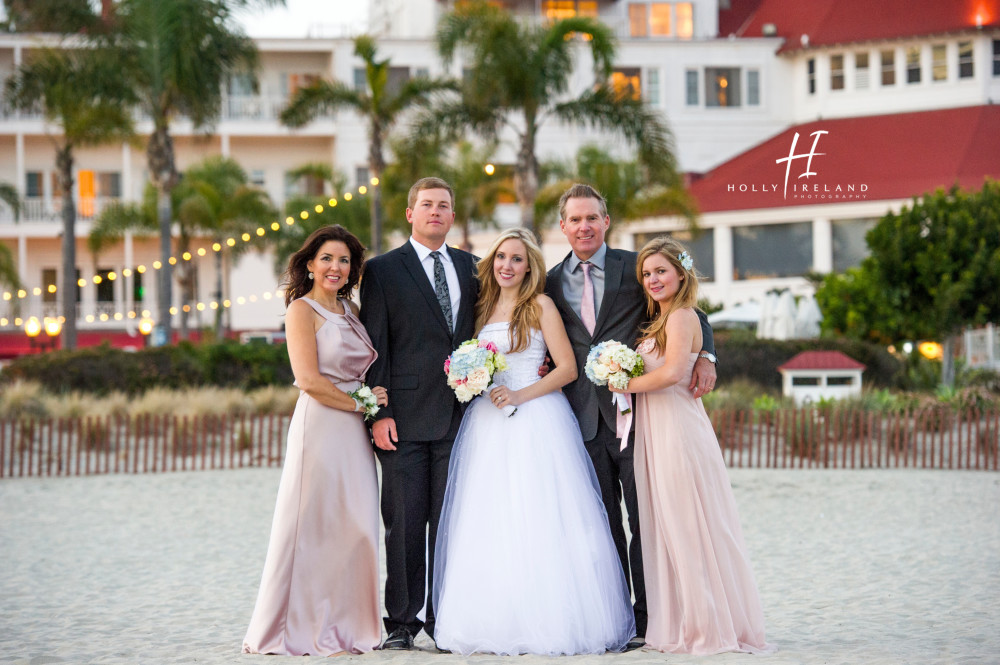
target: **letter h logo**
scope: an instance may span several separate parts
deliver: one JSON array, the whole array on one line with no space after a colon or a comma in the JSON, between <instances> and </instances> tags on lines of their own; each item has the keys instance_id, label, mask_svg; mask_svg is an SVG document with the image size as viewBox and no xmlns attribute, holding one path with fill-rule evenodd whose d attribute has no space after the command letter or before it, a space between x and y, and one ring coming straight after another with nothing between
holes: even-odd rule
<instances>
[{"instance_id":1,"label":"letter h logo","mask_svg":"<svg viewBox=\"0 0 1000 665\"><path fill-rule=\"evenodd\" d=\"M816 148L821 135L830 133L825 130L818 130L810 134L814 139L810 152L802 154L795 154L795 150L799 136L799 132L795 132L788 156L776 160L776 165L786 161L786 171L784 189L784 197L787 198L787 183L791 167L792 161L797 159L806 158L806 166L804 172L797 177L802 178L818 174L811 170L811 163L814 156L823 155L827 153L817 153Z\"/></svg>"}]
</instances>

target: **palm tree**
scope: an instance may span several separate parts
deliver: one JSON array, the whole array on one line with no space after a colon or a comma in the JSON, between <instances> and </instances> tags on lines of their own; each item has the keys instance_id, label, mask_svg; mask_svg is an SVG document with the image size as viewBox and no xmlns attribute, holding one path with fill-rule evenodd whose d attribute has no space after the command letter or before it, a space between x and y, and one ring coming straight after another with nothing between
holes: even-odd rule
<instances>
[{"instance_id":1,"label":"palm tree","mask_svg":"<svg viewBox=\"0 0 1000 665\"><path fill-rule=\"evenodd\" d=\"M654 180L666 183L679 182L670 132L657 113L631 94L631 90L617 90L609 83L615 52L613 33L606 25L588 17L573 17L542 25L518 22L510 13L484 2L462 3L441 19L437 34L438 48L445 61L450 63L459 47L467 48L469 73L464 80L461 99L451 100L423 116L418 126L419 131L441 130L456 135L469 128L486 137L497 137L505 128L517 135L518 149L514 171L514 183L524 227L535 230L534 203L539 187L539 164L536 154L536 140L541 127L550 118L567 124L588 125L621 135L638 148L639 161ZM567 98L578 35L584 36L595 65L595 85L574 98Z\"/></svg>"},{"instance_id":2,"label":"palm tree","mask_svg":"<svg viewBox=\"0 0 1000 665\"><path fill-rule=\"evenodd\" d=\"M80 147L130 139L133 134L133 124L128 108L134 97L121 76L120 66L111 53L103 49L41 49L33 53L6 82L8 96L15 107L26 110L41 107L48 123L59 128L61 133L48 135L56 150L56 159L63 196L61 215L63 223L62 240L62 283L60 288L63 314L63 348L76 348L76 240L75 235L76 209L73 195L75 150Z\"/></svg>"},{"instance_id":3,"label":"palm tree","mask_svg":"<svg viewBox=\"0 0 1000 665\"><path fill-rule=\"evenodd\" d=\"M371 36L361 35L354 39L354 53L365 62L366 90L358 90L339 81L321 80L298 90L281 115L282 122L290 127L301 127L321 113L343 109L352 109L367 120L369 132L368 170L371 177L380 179L386 166L383 150L388 134L403 112L415 105L427 103L434 92L453 87L449 82L419 77L410 79L395 89L389 82L390 59L376 60L376 43ZM382 231L383 223L380 188L375 186L370 197L371 213L371 247L374 254L380 254L382 249Z\"/></svg>"},{"instance_id":4,"label":"palm tree","mask_svg":"<svg viewBox=\"0 0 1000 665\"><path fill-rule=\"evenodd\" d=\"M194 238L207 236L222 246L229 237L238 238L244 233L254 234L256 229L276 220L277 212L266 193L250 184L245 171L235 160L215 156L208 158L185 171L177 186L172 191L172 206L178 229L178 282L182 290L181 335L187 337L190 307L197 299L197 261L189 255ZM125 231L132 230L154 234L159 225L156 188L149 186L144 204L122 204L107 208L95 221L88 244L95 254L109 245L120 241ZM215 254L217 301L221 303L223 296L224 257L220 250ZM221 333L223 307L216 308L216 332ZM246 243L238 242L230 252L237 255L248 248Z\"/></svg>"},{"instance_id":5,"label":"palm tree","mask_svg":"<svg viewBox=\"0 0 1000 665\"><path fill-rule=\"evenodd\" d=\"M114 29L109 36L121 56L121 62L140 100L139 106L152 122L153 128L147 147L148 172L156 189L162 268L160 277L158 324L168 340L171 323L172 278L170 269L172 220L171 194L178 181L170 121L185 115L196 129L209 129L220 114L223 84L232 73L252 72L257 65L257 53L253 40L246 36L234 22L234 12L250 6L284 6L284 0L123 0L115 6Z\"/></svg>"},{"instance_id":6,"label":"palm tree","mask_svg":"<svg viewBox=\"0 0 1000 665\"><path fill-rule=\"evenodd\" d=\"M19 221L21 206L21 199L18 190L13 184L0 181L0 200L10 208L13 214L15 222Z\"/></svg>"},{"instance_id":7,"label":"palm tree","mask_svg":"<svg viewBox=\"0 0 1000 665\"><path fill-rule=\"evenodd\" d=\"M593 145L584 145L578 151L573 164L547 164L553 179L540 190L535 203L536 218L555 209L563 192L575 182L584 182L593 186L605 196L610 217L614 220L625 221L649 216L668 215L684 215L693 228L696 223L697 211L695 202L686 189L679 183L669 186L650 179L647 172L638 162L617 160L600 147Z\"/></svg>"},{"instance_id":8,"label":"palm tree","mask_svg":"<svg viewBox=\"0 0 1000 665\"><path fill-rule=\"evenodd\" d=\"M20 278L17 270L17 266L12 253L6 245L0 244L0 284L16 288L21 288ZM10 208L13 214L15 222L19 221L21 206L21 199L16 187L9 183L0 181L0 200Z\"/></svg>"}]
</instances>

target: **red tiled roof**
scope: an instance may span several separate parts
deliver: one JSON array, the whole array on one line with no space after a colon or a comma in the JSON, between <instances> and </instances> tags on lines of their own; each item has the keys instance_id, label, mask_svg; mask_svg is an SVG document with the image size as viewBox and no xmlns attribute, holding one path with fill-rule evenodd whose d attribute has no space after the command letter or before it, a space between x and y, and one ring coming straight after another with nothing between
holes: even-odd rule
<instances>
[{"instance_id":1,"label":"red tiled roof","mask_svg":"<svg viewBox=\"0 0 1000 665\"><path fill-rule=\"evenodd\" d=\"M736 37L762 37L764 24L773 24L777 35L786 38L778 53L803 49L802 36L808 35L808 47L812 47L916 37L976 30L978 25L985 29L1000 27L1000 0L851 0L763 0L755 13L736 33ZM720 36L722 17L720 11Z\"/></svg>"},{"instance_id":2,"label":"red tiled roof","mask_svg":"<svg viewBox=\"0 0 1000 665\"><path fill-rule=\"evenodd\" d=\"M702 212L810 205L865 200L885 200L906 199L958 183L964 189L980 189L985 177L1000 179L1000 107L994 105L887 115L820 120L792 127L711 170L689 187ZM796 132L795 155L806 155L811 151L816 131L822 131L809 170L815 174L805 178L807 157L793 160L786 179L786 162L776 161L788 158Z\"/></svg>"},{"instance_id":3,"label":"red tiled roof","mask_svg":"<svg viewBox=\"0 0 1000 665\"><path fill-rule=\"evenodd\" d=\"M864 370L866 366L839 351L805 351L798 354L777 369L781 370Z\"/></svg>"},{"instance_id":4,"label":"red tiled roof","mask_svg":"<svg viewBox=\"0 0 1000 665\"><path fill-rule=\"evenodd\" d=\"M758 9L763 0L730 0L728 8L720 8L718 15L718 37L724 37L739 34L742 28Z\"/></svg>"}]
</instances>

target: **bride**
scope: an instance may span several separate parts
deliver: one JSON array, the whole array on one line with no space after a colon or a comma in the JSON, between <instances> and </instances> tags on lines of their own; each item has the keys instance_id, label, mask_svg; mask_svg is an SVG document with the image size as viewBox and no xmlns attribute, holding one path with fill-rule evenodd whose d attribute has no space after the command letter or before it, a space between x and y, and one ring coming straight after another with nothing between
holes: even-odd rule
<instances>
[{"instance_id":1,"label":"bride","mask_svg":"<svg viewBox=\"0 0 1000 665\"><path fill-rule=\"evenodd\" d=\"M433 599L436 615L435 641L440 649L467 654L475 652L557 655L621 651L636 632L629 593L609 529L595 475L570 406L559 389L577 377L576 361L557 308L544 293L545 270L541 253L529 231L514 229L502 233L479 264L480 295L476 308L477 338L492 341L506 354L508 369L493 376L497 386L469 404L452 452L445 498L437 539ZM537 373L547 350L556 367L540 379Z\"/></svg>"}]
</instances>

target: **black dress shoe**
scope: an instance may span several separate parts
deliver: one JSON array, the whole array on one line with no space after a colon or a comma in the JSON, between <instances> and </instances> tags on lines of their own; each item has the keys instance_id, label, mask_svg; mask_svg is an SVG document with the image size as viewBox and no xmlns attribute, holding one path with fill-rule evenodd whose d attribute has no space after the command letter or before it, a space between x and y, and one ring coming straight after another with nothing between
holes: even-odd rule
<instances>
[{"instance_id":1,"label":"black dress shoe","mask_svg":"<svg viewBox=\"0 0 1000 665\"><path fill-rule=\"evenodd\" d=\"M632 651L644 647L646 643L643 637L634 637L625 645L624 650L626 652Z\"/></svg>"},{"instance_id":2,"label":"black dress shoe","mask_svg":"<svg viewBox=\"0 0 1000 665\"><path fill-rule=\"evenodd\" d=\"M410 650L413 646L413 636L408 633L405 629L400 628L391 632L379 649L386 650Z\"/></svg>"}]
</instances>

